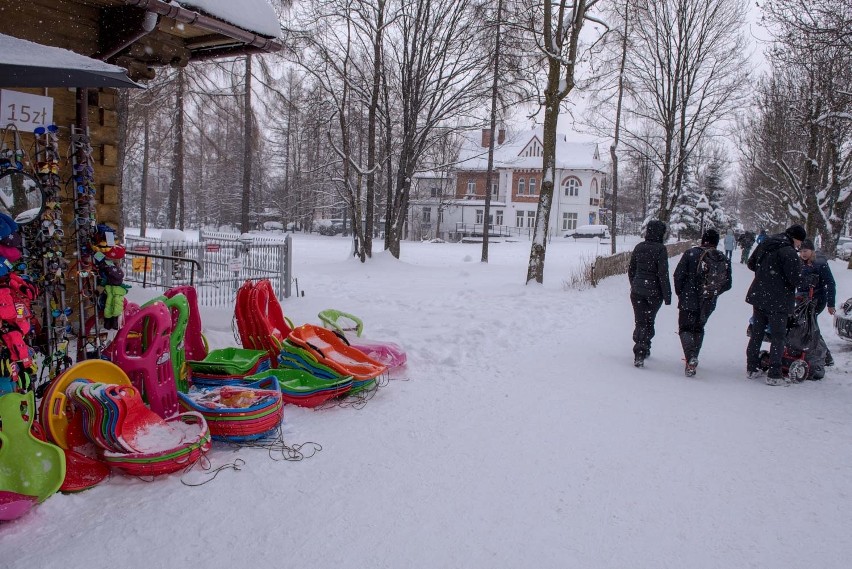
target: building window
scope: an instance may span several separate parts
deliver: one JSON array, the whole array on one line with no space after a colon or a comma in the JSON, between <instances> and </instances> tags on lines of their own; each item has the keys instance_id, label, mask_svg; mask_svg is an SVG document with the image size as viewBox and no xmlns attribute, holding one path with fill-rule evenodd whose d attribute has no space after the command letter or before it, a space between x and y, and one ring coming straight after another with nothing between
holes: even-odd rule
<instances>
[{"instance_id":1,"label":"building window","mask_svg":"<svg viewBox=\"0 0 852 569\"><path fill-rule=\"evenodd\" d=\"M434 187L433 186L430 190L430 195L432 198L441 197L442 193L440 188Z\"/></svg>"},{"instance_id":2,"label":"building window","mask_svg":"<svg viewBox=\"0 0 852 569\"><path fill-rule=\"evenodd\" d=\"M479 224L483 223L484 215L484 210L478 209L476 210L475 211L476 215L476 219L475 224Z\"/></svg>"},{"instance_id":3,"label":"building window","mask_svg":"<svg viewBox=\"0 0 852 569\"><path fill-rule=\"evenodd\" d=\"M528 211L527 214L527 227L532 229L535 225L536 212L534 211Z\"/></svg>"},{"instance_id":4,"label":"building window","mask_svg":"<svg viewBox=\"0 0 852 569\"><path fill-rule=\"evenodd\" d=\"M575 212L564 212L562 221L563 225L562 230L575 230L577 226L578 214Z\"/></svg>"},{"instance_id":5,"label":"building window","mask_svg":"<svg viewBox=\"0 0 852 569\"><path fill-rule=\"evenodd\" d=\"M563 182L564 195L567 197L577 197L579 194L580 183L578 179L574 177L569 177L571 178L566 178Z\"/></svg>"},{"instance_id":6,"label":"building window","mask_svg":"<svg viewBox=\"0 0 852 569\"><path fill-rule=\"evenodd\" d=\"M476 180L474 179L469 179L467 183L467 194L470 195L474 195L476 191Z\"/></svg>"},{"instance_id":7,"label":"building window","mask_svg":"<svg viewBox=\"0 0 852 569\"><path fill-rule=\"evenodd\" d=\"M422 211L422 222L427 223L431 222L431 207L424 207Z\"/></svg>"},{"instance_id":8,"label":"building window","mask_svg":"<svg viewBox=\"0 0 852 569\"><path fill-rule=\"evenodd\" d=\"M491 189L491 191L492 197L497 198L498 196L498 185L496 182L492 182Z\"/></svg>"},{"instance_id":9,"label":"building window","mask_svg":"<svg viewBox=\"0 0 852 569\"><path fill-rule=\"evenodd\" d=\"M529 181L529 194L532 195L536 195L537 191L536 190L536 178L530 178Z\"/></svg>"},{"instance_id":10,"label":"building window","mask_svg":"<svg viewBox=\"0 0 852 569\"><path fill-rule=\"evenodd\" d=\"M496 225L500 226L503 225L503 210L496 210Z\"/></svg>"},{"instance_id":11,"label":"building window","mask_svg":"<svg viewBox=\"0 0 852 569\"><path fill-rule=\"evenodd\" d=\"M591 196L595 198L599 197L599 192L598 183L597 179L593 179L591 183Z\"/></svg>"},{"instance_id":12,"label":"building window","mask_svg":"<svg viewBox=\"0 0 852 569\"><path fill-rule=\"evenodd\" d=\"M525 213L522 211L517 211L516 214L516 227L520 228L524 227L524 219Z\"/></svg>"},{"instance_id":13,"label":"building window","mask_svg":"<svg viewBox=\"0 0 852 569\"><path fill-rule=\"evenodd\" d=\"M518 183L518 195L525 195L526 193L526 183L524 178L519 178Z\"/></svg>"},{"instance_id":14,"label":"building window","mask_svg":"<svg viewBox=\"0 0 852 569\"><path fill-rule=\"evenodd\" d=\"M443 208L439 208L438 211L438 221L442 223L444 222L444 210Z\"/></svg>"}]
</instances>

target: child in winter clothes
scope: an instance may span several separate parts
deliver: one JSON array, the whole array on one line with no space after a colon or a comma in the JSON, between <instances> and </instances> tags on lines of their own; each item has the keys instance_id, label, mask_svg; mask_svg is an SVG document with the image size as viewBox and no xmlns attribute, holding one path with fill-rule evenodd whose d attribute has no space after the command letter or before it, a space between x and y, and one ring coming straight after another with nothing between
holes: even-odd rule
<instances>
[{"instance_id":1,"label":"child in winter clothes","mask_svg":"<svg viewBox=\"0 0 852 569\"><path fill-rule=\"evenodd\" d=\"M801 278L798 289L797 294L806 295L810 293L810 287L813 287L813 293L816 300L816 314L818 315L827 307L830 315L835 315L836 286L834 278L826 257L815 250L813 240L807 239L802 242L799 253L802 263ZM833 358L828 348L824 346L826 352L825 365L831 367L834 363ZM824 340L821 336L821 341L824 345Z\"/></svg>"},{"instance_id":2,"label":"child in winter clothes","mask_svg":"<svg viewBox=\"0 0 852 569\"><path fill-rule=\"evenodd\" d=\"M650 354L651 341L655 334L655 318L662 304L671 305L671 287L669 278L668 253L663 242L666 231L666 224L657 220L652 220L647 224L645 241L638 244L632 252L629 264L628 275L631 285L630 297L634 312L635 326L633 334L634 346L634 366L640 367L644 366L644 361Z\"/></svg>"},{"instance_id":3,"label":"child in winter clothes","mask_svg":"<svg viewBox=\"0 0 852 569\"><path fill-rule=\"evenodd\" d=\"M726 235L724 239L724 245L725 253L729 262L732 260L732 256L736 245L736 240L732 229L728 229Z\"/></svg>"}]
</instances>

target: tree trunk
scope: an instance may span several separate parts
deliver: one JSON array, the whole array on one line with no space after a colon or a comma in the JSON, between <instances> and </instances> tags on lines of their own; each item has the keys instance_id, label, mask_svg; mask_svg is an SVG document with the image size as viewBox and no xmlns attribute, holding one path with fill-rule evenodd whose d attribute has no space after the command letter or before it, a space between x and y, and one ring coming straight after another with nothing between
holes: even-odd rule
<instances>
[{"instance_id":1,"label":"tree trunk","mask_svg":"<svg viewBox=\"0 0 852 569\"><path fill-rule=\"evenodd\" d=\"M177 75L176 102L176 112L174 128L173 149L173 164L172 177L168 202L168 220L169 228L178 228L178 208L181 208L179 229L183 229L183 219L184 215L183 206L184 178L184 117L185 73L184 69L179 69Z\"/></svg>"},{"instance_id":2,"label":"tree trunk","mask_svg":"<svg viewBox=\"0 0 852 569\"><path fill-rule=\"evenodd\" d=\"M611 216L611 254L616 254L617 236L618 192L619 188L618 156L617 152L619 143L624 87L624 76L627 53L627 36L629 28L629 0L625 0L624 27L622 35L621 57L618 80L618 90L613 143L610 148L610 152L612 163L612 193Z\"/></svg>"},{"instance_id":3,"label":"tree trunk","mask_svg":"<svg viewBox=\"0 0 852 569\"><path fill-rule=\"evenodd\" d=\"M376 35L373 41L373 81L368 113L368 137L366 195L366 226L363 232L364 242L363 246L366 256L371 257L374 225L376 183L376 164L377 144L376 137L380 91L380 83L383 67L382 49L384 22L385 0L378 0L375 7L377 19L376 24Z\"/></svg>"},{"instance_id":4,"label":"tree trunk","mask_svg":"<svg viewBox=\"0 0 852 569\"><path fill-rule=\"evenodd\" d=\"M144 124L143 147L142 173L140 197L140 236L145 238L147 226L147 208L150 160L150 129L149 112L147 106L143 118Z\"/></svg>"},{"instance_id":5,"label":"tree trunk","mask_svg":"<svg viewBox=\"0 0 852 569\"><path fill-rule=\"evenodd\" d=\"M498 81L500 60L501 38L501 27L503 0L498 0L497 15L497 24L495 41L494 62L491 96L490 133L487 168L485 184L485 201L483 227L483 238L481 262L488 263L488 249L489 245L491 194L490 188L493 171L493 156L494 152L497 108Z\"/></svg>"},{"instance_id":6,"label":"tree trunk","mask_svg":"<svg viewBox=\"0 0 852 569\"><path fill-rule=\"evenodd\" d=\"M244 121L243 160L243 170L240 225L240 231L245 234L250 228L250 208L251 196L252 162L253 119L252 110L252 55L246 55L245 60Z\"/></svg>"}]
</instances>

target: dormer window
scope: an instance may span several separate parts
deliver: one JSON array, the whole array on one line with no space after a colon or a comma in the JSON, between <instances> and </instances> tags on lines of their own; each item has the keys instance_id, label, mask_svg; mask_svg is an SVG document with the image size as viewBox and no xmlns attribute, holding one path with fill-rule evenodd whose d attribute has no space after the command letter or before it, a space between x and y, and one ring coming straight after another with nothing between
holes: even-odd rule
<instances>
[{"instance_id":1,"label":"dormer window","mask_svg":"<svg viewBox=\"0 0 852 569\"><path fill-rule=\"evenodd\" d=\"M467 195L474 195L476 191L476 183L475 179L469 179L467 183Z\"/></svg>"}]
</instances>

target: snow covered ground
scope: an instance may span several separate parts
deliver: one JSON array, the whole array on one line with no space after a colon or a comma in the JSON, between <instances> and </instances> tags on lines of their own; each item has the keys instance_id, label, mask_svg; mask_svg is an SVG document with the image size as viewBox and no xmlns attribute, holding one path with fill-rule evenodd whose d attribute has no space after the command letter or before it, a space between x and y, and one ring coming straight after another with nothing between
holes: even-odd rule
<instances>
[{"instance_id":1,"label":"snow covered ground","mask_svg":"<svg viewBox=\"0 0 852 569\"><path fill-rule=\"evenodd\" d=\"M548 245L545 285L524 286L529 242L492 244L489 264L480 263L480 244L403 243L402 261L380 252L365 265L349 258L346 238L296 235L294 266L304 296L283 302L285 311L296 323L315 322L320 309L337 308L363 317L366 337L398 341L408 351L409 363L362 408L287 409L283 436L289 445L314 441L323 449L302 462L275 462L265 450L216 446L209 456L214 467L243 460L240 471L224 470L208 484L190 488L180 482L200 482L212 476L201 471L147 481L116 475L97 488L75 495L56 495L17 522L0 525L0 566L4 569L136 569L201 567L406 568L847 568L852 554L852 349L838 340L825 313L820 321L837 363L823 381L776 388L745 379L745 329L750 311L743 299L752 274L741 264L734 264L734 289L723 296L709 323L697 377L685 379L674 306L661 309L651 358L643 369L632 368L632 317L626 277L615 277L588 291L564 290L562 285L581 257L593 254L597 244L564 240ZM204 310L205 329L213 347L233 345L230 310ZM840 303L852 294L852 272L834 262ZM154 292L133 289L131 297L142 300Z\"/></svg>"}]
</instances>

